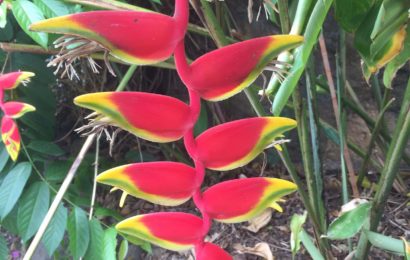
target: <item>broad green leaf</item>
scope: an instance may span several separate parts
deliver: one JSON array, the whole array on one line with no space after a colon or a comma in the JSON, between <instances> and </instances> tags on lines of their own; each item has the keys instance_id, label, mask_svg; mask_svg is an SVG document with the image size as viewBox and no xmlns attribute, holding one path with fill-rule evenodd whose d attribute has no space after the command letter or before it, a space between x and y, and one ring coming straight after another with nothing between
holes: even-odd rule
<instances>
[{"instance_id":1,"label":"broad green leaf","mask_svg":"<svg viewBox=\"0 0 410 260\"><path fill-rule=\"evenodd\" d=\"M125 239L123 239L120 246L117 257L118 260L125 260L126 255L127 257L128 251L128 241Z\"/></svg>"},{"instance_id":2,"label":"broad green leaf","mask_svg":"<svg viewBox=\"0 0 410 260\"><path fill-rule=\"evenodd\" d=\"M390 88L394 77L395 77L396 73L400 68L404 66L406 62L410 59L410 25L408 25L406 29L407 34L405 39L403 48L399 54L390 62L386 65L383 76L383 81L385 86L389 88Z\"/></svg>"},{"instance_id":3,"label":"broad green leaf","mask_svg":"<svg viewBox=\"0 0 410 260\"><path fill-rule=\"evenodd\" d=\"M364 232L372 245L382 249L385 250L397 253L403 255L405 254L402 240L383 235L379 233L374 232L367 230L364 231Z\"/></svg>"},{"instance_id":4,"label":"broad green leaf","mask_svg":"<svg viewBox=\"0 0 410 260\"><path fill-rule=\"evenodd\" d=\"M42 241L46 249L49 256L51 257L60 244L64 237L64 235L67 225L67 219L68 215L67 210L62 204L60 204L45 232Z\"/></svg>"},{"instance_id":5,"label":"broad green leaf","mask_svg":"<svg viewBox=\"0 0 410 260\"><path fill-rule=\"evenodd\" d=\"M19 233L23 241L25 242L29 239L35 234L47 212L49 204L50 194L48 186L45 182L37 182L32 184L29 188L23 195L19 203L17 221Z\"/></svg>"},{"instance_id":6,"label":"broad green leaf","mask_svg":"<svg viewBox=\"0 0 410 260\"><path fill-rule=\"evenodd\" d=\"M17 236L19 235L18 225L17 223L18 205L20 203L17 203L13 209L11 211L6 218L4 218L0 225L10 233Z\"/></svg>"},{"instance_id":7,"label":"broad green leaf","mask_svg":"<svg viewBox=\"0 0 410 260\"><path fill-rule=\"evenodd\" d=\"M5 148L3 143L1 143L0 146L0 173L4 168L9 159L9 155L6 149Z\"/></svg>"},{"instance_id":8,"label":"broad green leaf","mask_svg":"<svg viewBox=\"0 0 410 260\"><path fill-rule=\"evenodd\" d=\"M94 215L97 217L101 218L106 217L110 217L114 218L117 222L124 220L124 217L119 214L118 211L117 211L99 206L98 205L95 209Z\"/></svg>"},{"instance_id":9,"label":"broad green leaf","mask_svg":"<svg viewBox=\"0 0 410 260\"><path fill-rule=\"evenodd\" d=\"M313 241L313 238L302 228L301 232L299 234L300 239L312 259L317 260L325 260L319 249L318 249Z\"/></svg>"},{"instance_id":10,"label":"broad green leaf","mask_svg":"<svg viewBox=\"0 0 410 260\"><path fill-rule=\"evenodd\" d=\"M99 220L95 219L91 219L89 223L90 235L90 242L85 256L84 259L103 259L104 243L104 232L101 225Z\"/></svg>"},{"instance_id":11,"label":"broad green leaf","mask_svg":"<svg viewBox=\"0 0 410 260\"><path fill-rule=\"evenodd\" d=\"M66 160L62 161L54 160L45 166L45 174L44 172L45 178L49 181L61 181L64 179L72 164L72 160Z\"/></svg>"},{"instance_id":12,"label":"broad green leaf","mask_svg":"<svg viewBox=\"0 0 410 260\"><path fill-rule=\"evenodd\" d=\"M46 18L52 18L54 17L66 15L70 13L69 9L65 3L63 1L59 0L34 0L34 4L43 12Z\"/></svg>"},{"instance_id":13,"label":"broad green leaf","mask_svg":"<svg viewBox=\"0 0 410 260\"><path fill-rule=\"evenodd\" d=\"M303 215L295 214L292 216L290 224L291 234L290 242L292 254L293 256L299 251L301 239L300 238L300 233L306 220L307 216L307 212L305 211Z\"/></svg>"},{"instance_id":14,"label":"broad green leaf","mask_svg":"<svg viewBox=\"0 0 410 260\"><path fill-rule=\"evenodd\" d=\"M45 33L41 33L31 32L29 29L29 25L35 22L40 21L45 19L44 15L38 7L31 2L27 0L17 0L12 2L12 11L16 19L20 26L24 31L27 34L36 42L40 45L45 48L47 47L48 39L48 35Z\"/></svg>"},{"instance_id":15,"label":"broad green leaf","mask_svg":"<svg viewBox=\"0 0 410 260\"><path fill-rule=\"evenodd\" d=\"M9 250L7 244L7 242L1 233L0 236L0 259L8 259L9 254Z\"/></svg>"},{"instance_id":16,"label":"broad green leaf","mask_svg":"<svg viewBox=\"0 0 410 260\"><path fill-rule=\"evenodd\" d=\"M51 142L35 140L33 141L27 145L27 149L28 148L32 150L46 155L55 156L59 156L64 155L65 152L57 145Z\"/></svg>"},{"instance_id":17,"label":"broad green leaf","mask_svg":"<svg viewBox=\"0 0 410 260\"><path fill-rule=\"evenodd\" d=\"M374 5L375 0L359 0L361 1L353 0L336 0L334 4L335 4L335 17L336 19L343 29L349 32L354 32L365 18L370 8Z\"/></svg>"},{"instance_id":18,"label":"broad green leaf","mask_svg":"<svg viewBox=\"0 0 410 260\"><path fill-rule=\"evenodd\" d=\"M16 165L7 175L3 181L0 187L0 219L3 220L13 208L15 204L19 198L28 179L30 175L31 171L31 166L28 162L24 162Z\"/></svg>"},{"instance_id":19,"label":"broad green leaf","mask_svg":"<svg viewBox=\"0 0 410 260\"><path fill-rule=\"evenodd\" d=\"M8 2L4 1L0 4L0 28L4 28L6 26L7 22L7 3Z\"/></svg>"},{"instance_id":20,"label":"broad green leaf","mask_svg":"<svg viewBox=\"0 0 410 260\"><path fill-rule=\"evenodd\" d=\"M199 117L196 123L195 124L194 131L194 135L197 136L203 132L207 129L208 129L208 115L205 102L201 102L201 108Z\"/></svg>"},{"instance_id":21,"label":"broad green leaf","mask_svg":"<svg viewBox=\"0 0 410 260\"><path fill-rule=\"evenodd\" d=\"M89 243L90 237L88 220L85 212L81 208L75 207L69 216L68 221L69 248L71 254L75 260L83 256L86 252Z\"/></svg>"},{"instance_id":22,"label":"broad green leaf","mask_svg":"<svg viewBox=\"0 0 410 260\"><path fill-rule=\"evenodd\" d=\"M115 228L111 227L104 231L104 244L103 253L104 251L103 259L106 260L116 260L116 249L117 241L116 236L117 238L117 232Z\"/></svg>"},{"instance_id":23,"label":"broad green leaf","mask_svg":"<svg viewBox=\"0 0 410 260\"><path fill-rule=\"evenodd\" d=\"M346 239L353 236L360 230L367 218L368 212L371 206L370 202L366 202L357 206L357 207L351 210L344 213L339 217L334 220L330 225L326 236L325 237L329 239L336 240Z\"/></svg>"}]
</instances>

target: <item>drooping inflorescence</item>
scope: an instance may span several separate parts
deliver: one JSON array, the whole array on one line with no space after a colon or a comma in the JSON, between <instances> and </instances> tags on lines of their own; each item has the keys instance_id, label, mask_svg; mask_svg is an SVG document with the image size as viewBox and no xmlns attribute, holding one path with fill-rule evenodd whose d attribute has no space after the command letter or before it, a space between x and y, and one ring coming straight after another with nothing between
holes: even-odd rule
<instances>
[{"instance_id":1,"label":"drooping inflorescence","mask_svg":"<svg viewBox=\"0 0 410 260\"><path fill-rule=\"evenodd\" d=\"M16 119L24 115L25 113L30 112L36 110L33 106L25 103L14 101L4 102L4 91L16 88L20 83L26 84L29 81L30 77L34 76L34 73L30 72L26 72L18 71L0 75L0 107L3 113L1 124L1 131L2 139L5 145L6 149L10 156L13 161L17 160L20 149L21 143L21 139L17 125L14 119Z\"/></svg>"},{"instance_id":2,"label":"drooping inflorescence","mask_svg":"<svg viewBox=\"0 0 410 260\"><path fill-rule=\"evenodd\" d=\"M296 126L296 120L280 117L266 117L248 118L219 125L207 130L195 138L192 130L199 116L201 100L217 101L229 98L250 85L279 52L298 46L304 38L296 35L282 35L262 37L234 44L206 54L189 64L185 55L184 41L189 15L188 0L176 0L175 15L170 17L155 13L123 11L91 12L50 19L31 26L33 30L63 33L96 41L114 56L130 63L144 64L162 61L174 54L177 71L188 90L190 99L189 104L168 96L138 92L107 92L82 95L74 99L77 105L96 111L105 121L124 129L144 139L155 142L171 142L183 138L186 150L193 161L194 167L174 162L161 162L139 163L120 166L102 173L97 178L98 182L114 186L133 196L158 204L169 206L179 205L192 198L202 217L180 212L161 212L135 216L117 224L116 229L131 241L145 240L171 250L184 250L194 248L197 259L205 260L216 259L232 259L230 255L216 245L205 241L213 220L230 223L246 221L256 216L269 207L280 208L277 202L280 198L296 190L296 185L286 180L263 177L226 181L210 187L202 194L201 189L206 169L226 171L246 165L284 133ZM153 39L159 39L153 43L149 43Z\"/></svg>"}]
</instances>

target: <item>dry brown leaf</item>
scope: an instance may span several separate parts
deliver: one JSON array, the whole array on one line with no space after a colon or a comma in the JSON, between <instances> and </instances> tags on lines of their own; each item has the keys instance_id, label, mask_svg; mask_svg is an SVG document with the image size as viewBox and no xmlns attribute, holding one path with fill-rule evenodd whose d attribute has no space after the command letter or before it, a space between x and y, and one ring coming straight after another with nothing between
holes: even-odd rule
<instances>
[{"instance_id":1,"label":"dry brown leaf","mask_svg":"<svg viewBox=\"0 0 410 260\"><path fill-rule=\"evenodd\" d=\"M258 216L248 221L249 223L249 225L244 228L252 232L257 233L260 229L268 224L272 217L272 209L270 208L268 208L264 211Z\"/></svg>"},{"instance_id":2,"label":"dry brown leaf","mask_svg":"<svg viewBox=\"0 0 410 260\"><path fill-rule=\"evenodd\" d=\"M271 250L268 244L264 242L256 244L253 248L251 247L247 247L240 244L236 244L233 246L235 250L242 254L251 254L256 255L262 257L267 260L274 260L274 258Z\"/></svg>"}]
</instances>

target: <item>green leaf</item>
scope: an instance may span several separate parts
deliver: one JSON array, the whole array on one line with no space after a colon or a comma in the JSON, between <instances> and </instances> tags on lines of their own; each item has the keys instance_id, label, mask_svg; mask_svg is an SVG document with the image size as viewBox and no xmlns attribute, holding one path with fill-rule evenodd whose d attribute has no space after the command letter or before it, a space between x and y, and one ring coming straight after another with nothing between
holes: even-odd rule
<instances>
[{"instance_id":1,"label":"green leaf","mask_svg":"<svg viewBox=\"0 0 410 260\"><path fill-rule=\"evenodd\" d=\"M49 204L50 196L49 188L45 182L36 182L30 186L28 190L24 193L19 203L17 221L19 233L23 241L25 242L29 239L35 234L47 212Z\"/></svg>"},{"instance_id":2,"label":"green leaf","mask_svg":"<svg viewBox=\"0 0 410 260\"><path fill-rule=\"evenodd\" d=\"M194 135L197 136L203 132L208 128L208 115L205 102L201 102L201 108L199 117L196 123L195 124L194 131Z\"/></svg>"},{"instance_id":3,"label":"green leaf","mask_svg":"<svg viewBox=\"0 0 410 260\"><path fill-rule=\"evenodd\" d=\"M63 2L62 1L54 0L34 0L34 4L42 11L47 18L52 18L54 17L66 15L70 13L68 6Z\"/></svg>"},{"instance_id":4,"label":"green leaf","mask_svg":"<svg viewBox=\"0 0 410 260\"><path fill-rule=\"evenodd\" d=\"M75 207L69 216L68 223L69 247L70 252L74 259L78 259L83 256L86 252L89 243L90 237L88 221L85 212L81 208Z\"/></svg>"},{"instance_id":5,"label":"green leaf","mask_svg":"<svg viewBox=\"0 0 410 260\"><path fill-rule=\"evenodd\" d=\"M128 251L128 241L125 239L123 239L120 246L117 257L118 260L125 260L126 255L127 257Z\"/></svg>"},{"instance_id":6,"label":"green leaf","mask_svg":"<svg viewBox=\"0 0 410 260\"><path fill-rule=\"evenodd\" d=\"M391 84L398 70L405 65L405 64L410 58L410 25L408 25L406 29L407 34L405 39L403 48L399 54L390 62L389 62L385 68L383 76L383 81L385 86L389 88L391 88Z\"/></svg>"},{"instance_id":7,"label":"green leaf","mask_svg":"<svg viewBox=\"0 0 410 260\"><path fill-rule=\"evenodd\" d=\"M27 145L27 149L28 148L32 150L46 155L55 156L61 156L65 154L65 151L63 150L57 145L51 142L45 141L34 140L34 141Z\"/></svg>"},{"instance_id":8,"label":"green leaf","mask_svg":"<svg viewBox=\"0 0 410 260\"><path fill-rule=\"evenodd\" d=\"M30 175L31 171L31 165L27 162L23 162L15 166L7 175L3 181L0 187L0 219L3 220L13 208L19 198L28 179Z\"/></svg>"},{"instance_id":9,"label":"green leaf","mask_svg":"<svg viewBox=\"0 0 410 260\"><path fill-rule=\"evenodd\" d=\"M4 168L9 159L9 155L3 143L1 143L0 146L1 147L0 150L0 173Z\"/></svg>"},{"instance_id":10,"label":"green leaf","mask_svg":"<svg viewBox=\"0 0 410 260\"><path fill-rule=\"evenodd\" d=\"M60 204L45 232L43 238L41 240L45 247L50 258L54 253L54 252L58 247L62 240L63 240L65 231L67 226L67 219L68 215L67 210L62 204Z\"/></svg>"},{"instance_id":11,"label":"green leaf","mask_svg":"<svg viewBox=\"0 0 410 260\"><path fill-rule=\"evenodd\" d=\"M8 245L7 247L7 242L3 236L4 235L0 234L0 259L8 259L9 254Z\"/></svg>"},{"instance_id":12,"label":"green leaf","mask_svg":"<svg viewBox=\"0 0 410 260\"><path fill-rule=\"evenodd\" d=\"M8 232L13 234L14 235L18 236L19 234L18 226L17 221L17 217L16 217L18 213L18 204L20 203L17 203L13 209L11 211L6 218L5 217L1 223L1 226L7 230Z\"/></svg>"},{"instance_id":13,"label":"green leaf","mask_svg":"<svg viewBox=\"0 0 410 260\"><path fill-rule=\"evenodd\" d=\"M355 31L366 17L367 13L368 13L370 8L374 5L375 0L359 0L361 1L353 0L335 0L335 17L338 22L345 31L351 32Z\"/></svg>"},{"instance_id":14,"label":"green leaf","mask_svg":"<svg viewBox=\"0 0 410 260\"><path fill-rule=\"evenodd\" d=\"M378 233L367 230L364 231L364 232L372 245L382 249L403 255L405 254L402 240L383 235Z\"/></svg>"},{"instance_id":15,"label":"green leaf","mask_svg":"<svg viewBox=\"0 0 410 260\"><path fill-rule=\"evenodd\" d=\"M90 233L90 242L85 256L84 259L103 259L104 233L104 232L101 226L100 221L96 219L92 219L89 223Z\"/></svg>"},{"instance_id":16,"label":"green leaf","mask_svg":"<svg viewBox=\"0 0 410 260\"><path fill-rule=\"evenodd\" d=\"M45 170L44 174L46 179L49 181L61 181L64 179L72 164L72 160L58 161L57 160L50 162L45 166Z\"/></svg>"},{"instance_id":17,"label":"green leaf","mask_svg":"<svg viewBox=\"0 0 410 260\"><path fill-rule=\"evenodd\" d=\"M7 2L3 1L0 6L0 28L5 28L5 27L7 23Z\"/></svg>"},{"instance_id":18,"label":"green leaf","mask_svg":"<svg viewBox=\"0 0 410 260\"><path fill-rule=\"evenodd\" d=\"M312 259L317 260L325 260L319 249L318 249L313 241L313 238L302 228L301 232L299 233L299 237L304 246L311 257Z\"/></svg>"},{"instance_id":19,"label":"green leaf","mask_svg":"<svg viewBox=\"0 0 410 260\"><path fill-rule=\"evenodd\" d=\"M299 251L301 239L300 238L300 233L304 224L306 221L307 216L307 212L305 211L303 215L295 214L292 216L290 224L291 234L291 238L290 242L292 254L294 256Z\"/></svg>"},{"instance_id":20,"label":"green leaf","mask_svg":"<svg viewBox=\"0 0 410 260\"><path fill-rule=\"evenodd\" d=\"M105 230L104 235L104 246L103 253L104 251L103 259L106 260L116 260L116 247L117 241L116 236L117 238L117 232L115 228L112 227Z\"/></svg>"},{"instance_id":21,"label":"green leaf","mask_svg":"<svg viewBox=\"0 0 410 260\"><path fill-rule=\"evenodd\" d=\"M48 40L48 35L45 33L39 32L41 33L33 32L29 31L29 25L38 21L44 20L45 18L43 14L39 8L31 2L27 0L17 0L12 2L12 11L16 19L20 26L24 31L27 34L36 42L44 48L48 47L47 46Z\"/></svg>"},{"instance_id":22,"label":"green leaf","mask_svg":"<svg viewBox=\"0 0 410 260\"><path fill-rule=\"evenodd\" d=\"M342 214L342 215L334 220L330 225L326 236L325 237L329 239L336 240L346 239L350 238L356 234L361 228L366 220L371 204L368 202L359 205L355 208Z\"/></svg>"},{"instance_id":23,"label":"green leaf","mask_svg":"<svg viewBox=\"0 0 410 260\"><path fill-rule=\"evenodd\" d=\"M98 205L95 209L94 215L97 217L101 218L106 217L110 217L114 218L117 222L124 220L124 217L115 210L106 208L99 206Z\"/></svg>"},{"instance_id":24,"label":"green leaf","mask_svg":"<svg viewBox=\"0 0 410 260\"><path fill-rule=\"evenodd\" d=\"M152 251L151 244L148 242L137 237L124 234L125 233L120 233L120 235L124 237L127 241L142 248L145 251L150 254L152 253Z\"/></svg>"}]
</instances>

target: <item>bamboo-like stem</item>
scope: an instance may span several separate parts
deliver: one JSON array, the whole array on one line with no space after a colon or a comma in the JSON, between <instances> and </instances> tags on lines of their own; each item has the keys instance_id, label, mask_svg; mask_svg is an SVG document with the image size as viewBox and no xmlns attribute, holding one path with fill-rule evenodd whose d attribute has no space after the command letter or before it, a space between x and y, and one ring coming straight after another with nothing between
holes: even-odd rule
<instances>
[{"instance_id":1,"label":"bamboo-like stem","mask_svg":"<svg viewBox=\"0 0 410 260\"><path fill-rule=\"evenodd\" d=\"M335 115L337 127L339 131L342 131L342 126L340 123L340 117L338 112L339 110L339 105L337 101L337 97L335 89L335 86L331 72L330 66L323 34L321 34L319 38L319 42L322 55L323 63L325 70L326 78L327 78L331 95L333 110ZM348 169L350 183L354 197L359 197L359 194L356 183L356 178L351 158L346 144L342 144L344 152L344 157L346 161L346 165Z\"/></svg>"},{"instance_id":2,"label":"bamboo-like stem","mask_svg":"<svg viewBox=\"0 0 410 260\"><path fill-rule=\"evenodd\" d=\"M79 153L73 163L65 178L56 195L50 207L39 228L28 249L27 250L23 260L30 260L42 238L50 222L62 200L77 171L85 156L88 150L92 144L97 134L90 134L87 138L82 147ZM127 73L126 74L115 91L119 91L127 84L133 74ZM135 68L131 66L129 70L135 70Z\"/></svg>"},{"instance_id":3,"label":"bamboo-like stem","mask_svg":"<svg viewBox=\"0 0 410 260\"><path fill-rule=\"evenodd\" d=\"M388 150L386 161L379 182L379 187L374 197L368 221L370 231L375 231L380 221L384 208L392 187L392 185L398 173L398 170L403 153L409 140L410 132L410 80L409 78L407 85L401 108L393 136L393 138ZM358 259L365 259L367 255L370 245L366 235L362 232L356 252L355 257Z\"/></svg>"},{"instance_id":4,"label":"bamboo-like stem","mask_svg":"<svg viewBox=\"0 0 410 260\"><path fill-rule=\"evenodd\" d=\"M94 165L94 173L93 184L91 200L89 212L89 220L91 220L93 215L94 207L96 196L97 185L96 178L98 173L99 165L99 153L100 139L100 135L98 135L96 139L96 145Z\"/></svg>"},{"instance_id":5,"label":"bamboo-like stem","mask_svg":"<svg viewBox=\"0 0 410 260\"><path fill-rule=\"evenodd\" d=\"M88 150L92 144L96 135L94 134L88 136L81 149L65 178L52 203L38 230L30 245L25 254L23 260L30 260L33 255L35 250L40 242L42 237L46 230L60 203L76 173Z\"/></svg>"}]
</instances>

